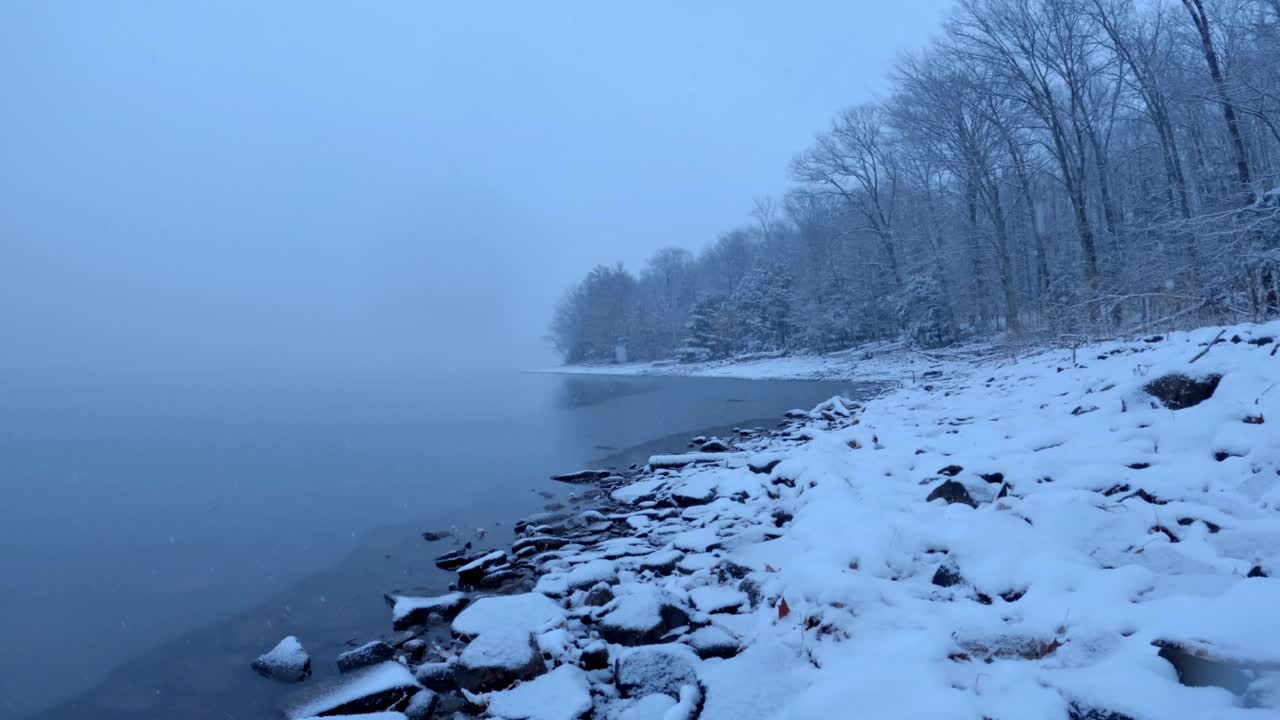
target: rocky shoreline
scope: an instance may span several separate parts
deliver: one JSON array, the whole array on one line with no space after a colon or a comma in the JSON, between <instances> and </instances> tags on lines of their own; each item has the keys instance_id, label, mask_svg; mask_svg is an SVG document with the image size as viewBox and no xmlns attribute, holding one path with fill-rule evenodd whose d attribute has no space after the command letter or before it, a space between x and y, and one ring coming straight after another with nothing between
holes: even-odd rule
<instances>
[{"instance_id":1,"label":"rocky shoreline","mask_svg":"<svg viewBox=\"0 0 1280 720\"><path fill-rule=\"evenodd\" d=\"M914 383L860 404L836 396L810 411L792 411L775 429L742 430L727 438L693 438L684 454L661 454L622 470L589 470L556 477L579 488L569 507L525 518L509 548L462 546L437 558L458 577L446 595L405 590L387 593L394 632L336 658L346 670L335 682L306 688L284 706L286 719L378 713L383 720L490 717L512 720L675 720L845 716L852 708L869 717L1044 718L1139 720L1169 717L1257 718L1280 709L1280 619L1280 441L1266 415L1280 416L1275 343L1280 323L1196 331L973 362L939 361ZM290 681L306 677L310 660L294 638L260 659L259 672Z\"/></svg>"},{"instance_id":2,"label":"rocky shoreline","mask_svg":"<svg viewBox=\"0 0 1280 720\"><path fill-rule=\"evenodd\" d=\"M794 410L775 428L736 429L730 438L694 436L686 454L652 456L647 464L563 474L550 479L581 488L570 497L570 506L532 515L515 523L516 539L509 548L477 548L469 541L436 557L435 566L458 575L444 595L397 589L384 595L391 612L392 632L336 657L340 677L290 694L281 707L287 720L379 713L388 718L493 717L577 720L610 701L631 701L632 717L692 718L703 702L695 665L703 659L733 657L740 649L738 637L716 623L716 617L755 607L762 601L761 588L750 569L727 560L721 550L726 535L748 535L755 541L777 538L789 517L779 511L758 519L746 507L752 491L746 488L727 497L723 509L710 507L720 496L716 484L698 480L699 470L720 467L744 467L754 475L770 475L787 447L805 441L804 427L813 422L847 422L858 405L836 397L811 412ZM309 678L311 659L296 636L288 636L252 664L256 673L288 684ZM685 594L657 586L672 577L686 579L691 591ZM423 539L430 543L455 538L454 531L426 531Z\"/></svg>"}]
</instances>

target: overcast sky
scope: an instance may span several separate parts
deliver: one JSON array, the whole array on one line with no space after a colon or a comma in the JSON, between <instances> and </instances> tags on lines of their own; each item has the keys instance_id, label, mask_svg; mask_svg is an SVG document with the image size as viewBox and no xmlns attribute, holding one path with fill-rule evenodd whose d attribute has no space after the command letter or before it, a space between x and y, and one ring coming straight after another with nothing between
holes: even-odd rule
<instances>
[{"instance_id":1,"label":"overcast sky","mask_svg":"<svg viewBox=\"0 0 1280 720\"><path fill-rule=\"evenodd\" d=\"M115 372L374 373L549 364L553 358L542 341L552 304L564 287L598 262L622 261L634 268L661 246L700 247L745 218L753 197L785 189L787 162L840 107L874 96L898 51L919 47L936 31L949 0L789 2L432 2L9 0L0 9L0 370L69 369Z\"/></svg>"}]
</instances>

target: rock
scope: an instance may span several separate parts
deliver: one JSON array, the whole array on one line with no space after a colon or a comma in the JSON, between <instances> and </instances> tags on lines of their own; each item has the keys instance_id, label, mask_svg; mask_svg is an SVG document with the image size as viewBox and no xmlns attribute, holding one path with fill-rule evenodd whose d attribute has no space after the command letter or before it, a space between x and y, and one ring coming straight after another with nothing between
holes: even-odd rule
<instances>
[{"instance_id":1,"label":"rock","mask_svg":"<svg viewBox=\"0 0 1280 720\"><path fill-rule=\"evenodd\" d=\"M676 550L665 550L652 553L636 559L636 569L641 570L649 570L661 575L669 575L674 572L679 562L684 556L683 552Z\"/></svg>"},{"instance_id":2,"label":"rock","mask_svg":"<svg viewBox=\"0 0 1280 720\"><path fill-rule=\"evenodd\" d=\"M600 670L608 668L610 659L608 645L602 641L598 640L593 642L581 651L579 659L582 667L586 670Z\"/></svg>"},{"instance_id":3,"label":"rock","mask_svg":"<svg viewBox=\"0 0 1280 720\"><path fill-rule=\"evenodd\" d=\"M980 478L989 483L994 484L999 484L1004 481L1004 477L1003 473L997 472L991 473L983 473L979 475Z\"/></svg>"},{"instance_id":4,"label":"rock","mask_svg":"<svg viewBox=\"0 0 1280 720\"><path fill-rule=\"evenodd\" d=\"M451 531L426 531L422 533L423 539L428 542L436 542L447 538L451 536Z\"/></svg>"},{"instance_id":5,"label":"rock","mask_svg":"<svg viewBox=\"0 0 1280 720\"><path fill-rule=\"evenodd\" d=\"M963 579L956 568L950 565L942 565L936 571L932 579L933 584L940 587L951 587L962 583Z\"/></svg>"},{"instance_id":6,"label":"rock","mask_svg":"<svg viewBox=\"0 0 1280 720\"><path fill-rule=\"evenodd\" d=\"M531 548L538 552L544 552L557 549L568 544L569 540L565 538L547 534L539 534L518 539L512 544L512 553L518 555L527 548Z\"/></svg>"},{"instance_id":7,"label":"rock","mask_svg":"<svg viewBox=\"0 0 1280 720\"><path fill-rule=\"evenodd\" d=\"M435 565L442 570L453 570L466 564L471 560L465 550L453 550L438 556L435 560Z\"/></svg>"},{"instance_id":8,"label":"rock","mask_svg":"<svg viewBox=\"0 0 1280 720\"><path fill-rule=\"evenodd\" d=\"M599 628L600 636L610 643L633 646L657 643L670 631L689 624L689 618L686 612L675 604L665 593L649 585L637 584L629 587L619 586L621 591L615 600L604 608L609 611L600 621Z\"/></svg>"},{"instance_id":9,"label":"rock","mask_svg":"<svg viewBox=\"0 0 1280 720\"><path fill-rule=\"evenodd\" d=\"M672 491L671 498L678 506L684 508L708 504L714 500L717 494L714 485L692 484Z\"/></svg>"},{"instance_id":10,"label":"rock","mask_svg":"<svg viewBox=\"0 0 1280 720\"><path fill-rule=\"evenodd\" d=\"M719 453L728 452L731 448L724 442L717 438L713 438L699 446L699 452L706 453Z\"/></svg>"},{"instance_id":11,"label":"rock","mask_svg":"<svg viewBox=\"0 0 1280 720\"><path fill-rule=\"evenodd\" d=\"M486 574L507 563L507 554L500 550L495 550L479 557L457 568L460 583L464 585L476 585Z\"/></svg>"},{"instance_id":12,"label":"rock","mask_svg":"<svg viewBox=\"0 0 1280 720\"><path fill-rule=\"evenodd\" d=\"M602 607L610 602L614 599L614 594L607 583L598 583L589 590L584 601L587 606L598 607Z\"/></svg>"},{"instance_id":13,"label":"rock","mask_svg":"<svg viewBox=\"0 0 1280 720\"><path fill-rule=\"evenodd\" d=\"M1215 686L1224 688L1235 694L1243 694L1251 683L1251 677L1246 668L1236 664L1218 661L1206 654L1201 654L1179 643L1156 640L1153 644L1160 648L1158 655L1173 665L1181 684L1193 687L1204 687Z\"/></svg>"},{"instance_id":14,"label":"rock","mask_svg":"<svg viewBox=\"0 0 1280 720\"><path fill-rule=\"evenodd\" d=\"M948 480L943 483L932 491L927 498L927 502L931 502L937 499L943 499L949 504L961 503L976 508L977 504L970 495L964 485L954 480Z\"/></svg>"},{"instance_id":15,"label":"rock","mask_svg":"<svg viewBox=\"0 0 1280 720\"><path fill-rule=\"evenodd\" d=\"M960 473L963 469L961 466L956 465L949 465L939 470L938 474L950 477L954 477Z\"/></svg>"},{"instance_id":16,"label":"rock","mask_svg":"<svg viewBox=\"0 0 1280 720\"><path fill-rule=\"evenodd\" d=\"M403 712L407 720L427 720L431 718L438 704L439 696L432 689L422 689L413 695Z\"/></svg>"},{"instance_id":17,"label":"rock","mask_svg":"<svg viewBox=\"0 0 1280 720\"><path fill-rule=\"evenodd\" d=\"M750 604L753 608L757 606L762 598L763 594L758 582L750 578L745 578L738 584L738 589L746 595Z\"/></svg>"},{"instance_id":18,"label":"rock","mask_svg":"<svg viewBox=\"0 0 1280 720\"><path fill-rule=\"evenodd\" d=\"M1264 336L1262 337L1254 338L1247 341L1249 345L1262 346L1270 344L1274 342L1274 338L1270 336Z\"/></svg>"},{"instance_id":19,"label":"rock","mask_svg":"<svg viewBox=\"0 0 1280 720\"><path fill-rule=\"evenodd\" d=\"M347 673L358 669L390 660L394 657L394 649L382 641L374 641L340 654L337 659L337 666L340 673Z\"/></svg>"},{"instance_id":20,"label":"rock","mask_svg":"<svg viewBox=\"0 0 1280 720\"><path fill-rule=\"evenodd\" d=\"M360 714L392 710L401 711L407 708L413 695L420 691L421 687L407 668L395 662L386 662L342 675L293 700L283 712L289 720L322 716Z\"/></svg>"},{"instance_id":21,"label":"rock","mask_svg":"<svg viewBox=\"0 0 1280 720\"><path fill-rule=\"evenodd\" d=\"M260 656L251 664L251 668L262 676L283 682L301 682L311 675L311 664L309 656L295 636L290 635L284 638L270 651Z\"/></svg>"},{"instance_id":22,"label":"rock","mask_svg":"<svg viewBox=\"0 0 1280 720\"><path fill-rule=\"evenodd\" d=\"M582 484L593 483L611 476L613 474L609 471L589 470L583 470L575 472L551 476L551 479L555 481L573 484Z\"/></svg>"},{"instance_id":23,"label":"rock","mask_svg":"<svg viewBox=\"0 0 1280 720\"><path fill-rule=\"evenodd\" d=\"M750 601L745 593L733 588L724 586L707 586L693 589L690 593L690 598L695 608L705 613L716 613L721 612L736 613Z\"/></svg>"},{"instance_id":24,"label":"rock","mask_svg":"<svg viewBox=\"0 0 1280 720\"><path fill-rule=\"evenodd\" d=\"M551 672L532 681L523 683L512 689L492 694L488 698L487 715L510 720L579 720L591 712L593 705L587 677L581 669L570 665L562 665Z\"/></svg>"},{"instance_id":25,"label":"rock","mask_svg":"<svg viewBox=\"0 0 1280 720\"><path fill-rule=\"evenodd\" d=\"M1195 406L1212 397L1223 376L1219 374L1210 374L1196 379L1180 373L1172 373L1156 379L1145 386L1144 391L1160 400L1164 406L1172 410L1179 410Z\"/></svg>"},{"instance_id":26,"label":"rock","mask_svg":"<svg viewBox=\"0 0 1280 720\"><path fill-rule=\"evenodd\" d=\"M424 663L415 667L413 672L416 680L427 688L441 692L451 691L457 687L454 678L453 662L436 662L434 663Z\"/></svg>"},{"instance_id":27,"label":"rock","mask_svg":"<svg viewBox=\"0 0 1280 720\"><path fill-rule=\"evenodd\" d=\"M740 650L740 644L738 639L728 631L716 625L710 625L698 629L684 638L684 642L688 643L700 658L704 659L713 658L729 658L735 656Z\"/></svg>"},{"instance_id":28,"label":"rock","mask_svg":"<svg viewBox=\"0 0 1280 720\"><path fill-rule=\"evenodd\" d=\"M1265 578L1269 577L1268 575L1261 566L1255 565L1250 570L1245 577L1252 578Z\"/></svg>"},{"instance_id":29,"label":"rock","mask_svg":"<svg viewBox=\"0 0 1280 720\"><path fill-rule=\"evenodd\" d=\"M487 692L506 688L518 681L530 679L546 672L546 666L541 653L532 634L521 635L507 632L492 632L481 635L468 644L453 667L455 681L458 686L471 692Z\"/></svg>"},{"instance_id":30,"label":"rock","mask_svg":"<svg viewBox=\"0 0 1280 720\"><path fill-rule=\"evenodd\" d=\"M615 684L624 697L641 697L653 694L664 694L677 699L684 685L698 685L697 667L698 659L695 653L688 648L676 645L638 647L628 651L617 661L615 671Z\"/></svg>"},{"instance_id":31,"label":"rock","mask_svg":"<svg viewBox=\"0 0 1280 720\"><path fill-rule=\"evenodd\" d=\"M427 647L426 641L419 638L415 638L404 642L400 645L400 649L404 652L406 658L411 664L420 662L424 655Z\"/></svg>"},{"instance_id":32,"label":"rock","mask_svg":"<svg viewBox=\"0 0 1280 720\"><path fill-rule=\"evenodd\" d=\"M453 618L467 606L470 600L466 594L458 592L437 596L415 596L393 592L384 596L392 610L393 627L397 630L403 630L418 625L428 624L433 614L447 620Z\"/></svg>"},{"instance_id":33,"label":"rock","mask_svg":"<svg viewBox=\"0 0 1280 720\"><path fill-rule=\"evenodd\" d=\"M781 462L781 458L775 458L765 462L752 461L748 463L748 468L752 473L759 474L770 474Z\"/></svg>"},{"instance_id":34,"label":"rock","mask_svg":"<svg viewBox=\"0 0 1280 720\"><path fill-rule=\"evenodd\" d=\"M1131 716L1117 712L1092 708L1086 708L1073 702L1068 709L1068 720L1136 720Z\"/></svg>"},{"instance_id":35,"label":"rock","mask_svg":"<svg viewBox=\"0 0 1280 720\"><path fill-rule=\"evenodd\" d=\"M794 519L794 517L791 513L781 510L774 510L771 515L774 522L775 527L781 528L784 525Z\"/></svg>"}]
</instances>

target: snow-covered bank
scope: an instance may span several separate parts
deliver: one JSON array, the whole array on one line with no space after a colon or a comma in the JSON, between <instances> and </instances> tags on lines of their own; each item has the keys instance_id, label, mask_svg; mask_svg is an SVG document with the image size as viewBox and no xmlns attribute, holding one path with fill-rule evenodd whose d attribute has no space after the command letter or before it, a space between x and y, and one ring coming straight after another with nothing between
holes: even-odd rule
<instances>
[{"instance_id":1,"label":"snow-covered bank","mask_svg":"<svg viewBox=\"0 0 1280 720\"><path fill-rule=\"evenodd\" d=\"M954 362L992 354L990 346L977 346L957 351L930 353L912 351L896 343L867 345L828 354L800 354L796 355L766 354L697 363L682 363L667 361L588 365L569 365L537 371L547 373L593 375L718 377L758 380L847 380L871 382L894 382L918 376L939 362Z\"/></svg>"},{"instance_id":2,"label":"snow-covered bank","mask_svg":"<svg viewBox=\"0 0 1280 720\"><path fill-rule=\"evenodd\" d=\"M647 467L564 476L583 485L585 508L527 519L510 551L464 551L441 559L466 579L464 610L455 594L415 625L388 639L422 686L416 708L506 718L739 718L883 717L1136 719L1277 717L1280 712L1280 565L1280 435L1267 417L1280 418L1280 323L1225 329L1212 329L1096 346L1013 361L933 362L927 383L895 391L861 405L836 399L790 417L774 432L745 431L719 453L698 442L694 454L656 457ZM405 678L386 671L385 701L348 708L366 711L410 706ZM398 607L431 607L433 602L398 593L389 598Z\"/></svg>"}]
</instances>

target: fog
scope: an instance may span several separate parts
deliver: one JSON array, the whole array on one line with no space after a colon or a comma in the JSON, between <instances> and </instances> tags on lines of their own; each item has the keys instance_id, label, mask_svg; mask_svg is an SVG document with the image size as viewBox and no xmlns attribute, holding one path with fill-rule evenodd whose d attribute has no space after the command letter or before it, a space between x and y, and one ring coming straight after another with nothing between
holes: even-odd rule
<instances>
[{"instance_id":1,"label":"fog","mask_svg":"<svg viewBox=\"0 0 1280 720\"><path fill-rule=\"evenodd\" d=\"M842 106L875 95L897 51L924 43L944 11L944 0L897 3L616 3L218 2L5 3L0 12L0 159L0 292L1 370L12 377L35 371L127 374L410 374L482 367L529 367L556 362L543 338L551 306L563 289L597 261L620 261L637 268L654 249L670 245L696 248L745 217L753 197L785 188L787 160Z\"/></svg>"}]
</instances>

